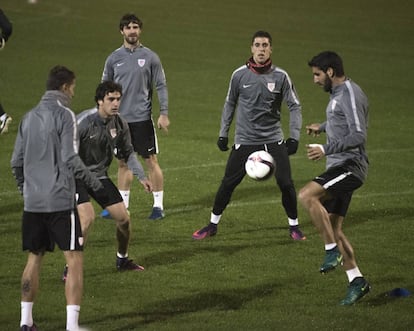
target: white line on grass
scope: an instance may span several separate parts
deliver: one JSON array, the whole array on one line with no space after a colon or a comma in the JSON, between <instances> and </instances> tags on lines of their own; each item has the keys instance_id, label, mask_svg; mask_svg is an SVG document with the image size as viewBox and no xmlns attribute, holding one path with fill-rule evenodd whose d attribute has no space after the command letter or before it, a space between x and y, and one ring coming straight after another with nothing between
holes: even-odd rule
<instances>
[{"instance_id":1,"label":"white line on grass","mask_svg":"<svg viewBox=\"0 0 414 331\"><path fill-rule=\"evenodd\" d=\"M186 166L172 167L164 168L163 170L164 172L173 171L177 171L193 169L198 168L206 168L210 167L225 166L226 162L227 161L220 161L222 162L217 162L205 163L197 164ZM371 154L380 154L399 153L414 152L413 148L405 148L401 149L383 149L369 150L368 152L368 156ZM290 158L297 159L307 159L306 155L294 155Z\"/></svg>"}]
</instances>

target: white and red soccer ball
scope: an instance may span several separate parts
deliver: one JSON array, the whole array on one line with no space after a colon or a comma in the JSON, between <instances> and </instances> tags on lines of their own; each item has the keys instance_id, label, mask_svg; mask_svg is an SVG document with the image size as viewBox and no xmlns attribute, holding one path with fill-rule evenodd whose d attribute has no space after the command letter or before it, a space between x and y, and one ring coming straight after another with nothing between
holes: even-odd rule
<instances>
[{"instance_id":1,"label":"white and red soccer ball","mask_svg":"<svg viewBox=\"0 0 414 331\"><path fill-rule=\"evenodd\" d=\"M276 166L275 162L272 156L267 152L263 150L259 150L250 154L245 164L245 169L248 176L253 179L259 181L265 180L271 177L274 173Z\"/></svg>"}]
</instances>

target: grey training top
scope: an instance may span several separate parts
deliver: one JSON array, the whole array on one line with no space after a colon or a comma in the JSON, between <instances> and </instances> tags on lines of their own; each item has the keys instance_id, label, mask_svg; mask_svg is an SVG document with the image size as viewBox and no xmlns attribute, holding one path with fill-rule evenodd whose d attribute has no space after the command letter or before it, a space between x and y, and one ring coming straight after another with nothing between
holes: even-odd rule
<instances>
[{"instance_id":1,"label":"grey training top","mask_svg":"<svg viewBox=\"0 0 414 331\"><path fill-rule=\"evenodd\" d=\"M123 46L111 53L106 60L102 77L102 81L109 80L121 84L123 88L123 95L120 107L120 112L122 116L128 123L145 121L151 119L153 86L157 91L160 107L160 114L168 115L168 93L165 75L161 62L157 54L148 48L141 45L132 50Z\"/></svg>"},{"instance_id":2,"label":"grey training top","mask_svg":"<svg viewBox=\"0 0 414 331\"><path fill-rule=\"evenodd\" d=\"M138 160L132 146L131 141L129 127L126 121L120 116L113 116L105 119L100 116L97 107L83 111L77 116L77 120L79 129L80 143L79 155L87 167L100 178L104 178L108 177L107 172L114 155L119 159L123 160L127 163L128 167L140 181L146 178L144 170L141 164Z\"/></svg>"},{"instance_id":3,"label":"grey training top","mask_svg":"<svg viewBox=\"0 0 414 331\"><path fill-rule=\"evenodd\" d=\"M368 157L366 152L366 148L368 121L368 101L367 97L358 85L349 79L342 84L334 87L330 96L330 100L326 110L326 115L327 121L321 124L321 131L326 131L327 137L327 142L323 145L327 159L326 166L328 168L344 164L346 160L353 160L357 164L351 170L355 176L364 181L367 175L368 167Z\"/></svg>"},{"instance_id":4,"label":"grey training top","mask_svg":"<svg viewBox=\"0 0 414 331\"><path fill-rule=\"evenodd\" d=\"M14 170L23 168L23 171L14 171L18 183L24 181L23 191L24 203L24 210L28 212L55 212L67 210L72 210L75 206L75 177L83 181L95 191L103 187L100 181L85 167L78 154L78 140L76 120L74 113L64 105L69 105L69 98L61 91L47 91L43 96L39 104L25 115L20 124L11 161L11 165Z\"/></svg>"},{"instance_id":5,"label":"grey training top","mask_svg":"<svg viewBox=\"0 0 414 331\"><path fill-rule=\"evenodd\" d=\"M221 120L220 137L228 137L228 133L237 106L235 137L235 144L253 145L270 143L282 140L284 137L280 121L281 117L281 107L282 101L286 102L290 115L289 127L290 129L290 137L299 140L302 123L301 106L296 92L292 82L286 71L274 66L265 74L258 74L249 69L246 64L234 71L231 78L228 92L224 106Z\"/></svg>"}]
</instances>

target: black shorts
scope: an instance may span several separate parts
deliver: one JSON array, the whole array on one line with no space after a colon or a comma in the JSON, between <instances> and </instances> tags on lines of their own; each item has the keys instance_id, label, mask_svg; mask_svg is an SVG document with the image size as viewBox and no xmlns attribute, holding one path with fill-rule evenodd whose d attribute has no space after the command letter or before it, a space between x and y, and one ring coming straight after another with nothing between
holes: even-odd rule
<instances>
[{"instance_id":1,"label":"black shorts","mask_svg":"<svg viewBox=\"0 0 414 331\"><path fill-rule=\"evenodd\" d=\"M325 208L330 213L345 217L351 201L353 193L355 190L362 186L363 182L344 166L329 168L327 171L313 179L313 181L321 185L328 193L332 197L322 202Z\"/></svg>"},{"instance_id":2,"label":"black shorts","mask_svg":"<svg viewBox=\"0 0 414 331\"><path fill-rule=\"evenodd\" d=\"M83 238L78 214L76 209L64 211L47 213L36 213L24 211L22 219L22 246L23 250L28 250L35 253L47 251L53 252L55 244L63 251L83 251Z\"/></svg>"},{"instance_id":3,"label":"black shorts","mask_svg":"<svg viewBox=\"0 0 414 331\"><path fill-rule=\"evenodd\" d=\"M108 178L99 179L103 185L104 189L104 195L100 195L96 194L93 190L87 188L85 184L82 181L76 180L77 205L91 201L90 200L90 195L104 210L108 206L124 201L118 189L112 181Z\"/></svg>"},{"instance_id":4,"label":"black shorts","mask_svg":"<svg viewBox=\"0 0 414 331\"><path fill-rule=\"evenodd\" d=\"M155 129L152 120L147 120L147 121L128 123L130 131L131 139L132 144L135 152L139 155L144 158L149 158L150 155L157 154L159 153L158 143Z\"/></svg>"}]
</instances>

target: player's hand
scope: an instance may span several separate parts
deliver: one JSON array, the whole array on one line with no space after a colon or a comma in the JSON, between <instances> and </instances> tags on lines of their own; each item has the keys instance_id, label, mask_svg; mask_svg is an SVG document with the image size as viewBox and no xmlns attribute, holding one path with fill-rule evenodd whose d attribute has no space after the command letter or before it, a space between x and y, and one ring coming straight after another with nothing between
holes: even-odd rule
<instances>
[{"instance_id":1,"label":"player's hand","mask_svg":"<svg viewBox=\"0 0 414 331\"><path fill-rule=\"evenodd\" d=\"M147 179L142 179L144 180L139 180L140 182L143 186L146 192L151 193L153 191L153 187L151 181L150 181Z\"/></svg>"},{"instance_id":2,"label":"player's hand","mask_svg":"<svg viewBox=\"0 0 414 331\"><path fill-rule=\"evenodd\" d=\"M322 159L325 155L325 151L323 145L319 144L308 144L307 146L306 144L307 150L307 155L310 160L316 161Z\"/></svg>"},{"instance_id":3,"label":"player's hand","mask_svg":"<svg viewBox=\"0 0 414 331\"><path fill-rule=\"evenodd\" d=\"M217 144L218 148L222 151L226 151L229 150L228 143L228 137L219 137L218 142L217 140Z\"/></svg>"},{"instance_id":4,"label":"player's hand","mask_svg":"<svg viewBox=\"0 0 414 331\"><path fill-rule=\"evenodd\" d=\"M170 123L168 115L160 115L159 119L158 117L157 125L158 129L161 129L167 133L168 133L168 128L170 124Z\"/></svg>"},{"instance_id":5,"label":"player's hand","mask_svg":"<svg viewBox=\"0 0 414 331\"><path fill-rule=\"evenodd\" d=\"M296 139L290 138L289 137L286 141L287 152L289 156L296 153L298 149L299 143Z\"/></svg>"},{"instance_id":6,"label":"player's hand","mask_svg":"<svg viewBox=\"0 0 414 331\"><path fill-rule=\"evenodd\" d=\"M312 123L314 124L307 125L306 128L306 132L307 134L312 136L315 137L319 136L321 132L320 129L320 123Z\"/></svg>"},{"instance_id":7,"label":"player's hand","mask_svg":"<svg viewBox=\"0 0 414 331\"><path fill-rule=\"evenodd\" d=\"M12 170L13 175L14 175L16 181L17 187L21 195L23 195L24 179L23 167L13 167Z\"/></svg>"}]
</instances>

